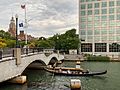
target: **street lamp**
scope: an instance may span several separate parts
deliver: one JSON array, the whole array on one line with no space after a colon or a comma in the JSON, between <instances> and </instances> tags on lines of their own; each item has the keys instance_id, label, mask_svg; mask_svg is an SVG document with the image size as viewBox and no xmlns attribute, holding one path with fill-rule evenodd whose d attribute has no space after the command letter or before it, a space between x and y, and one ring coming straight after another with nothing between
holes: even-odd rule
<instances>
[{"instance_id":1,"label":"street lamp","mask_svg":"<svg viewBox=\"0 0 120 90\"><path fill-rule=\"evenodd\" d=\"M57 44L56 42L57 46L56 49L59 50L59 36L57 36Z\"/></svg>"},{"instance_id":2,"label":"street lamp","mask_svg":"<svg viewBox=\"0 0 120 90\"><path fill-rule=\"evenodd\" d=\"M15 15L16 21L16 48L18 48L18 15L17 14Z\"/></svg>"}]
</instances>

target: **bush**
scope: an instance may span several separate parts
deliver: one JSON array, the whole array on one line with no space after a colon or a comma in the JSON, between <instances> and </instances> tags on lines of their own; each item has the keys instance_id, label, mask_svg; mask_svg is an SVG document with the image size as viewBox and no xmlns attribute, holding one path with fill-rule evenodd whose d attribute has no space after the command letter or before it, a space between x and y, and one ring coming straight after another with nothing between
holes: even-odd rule
<instances>
[{"instance_id":1,"label":"bush","mask_svg":"<svg viewBox=\"0 0 120 90\"><path fill-rule=\"evenodd\" d=\"M88 56L87 59L87 61L110 61L110 58L106 56Z\"/></svg>"}]
</instances>

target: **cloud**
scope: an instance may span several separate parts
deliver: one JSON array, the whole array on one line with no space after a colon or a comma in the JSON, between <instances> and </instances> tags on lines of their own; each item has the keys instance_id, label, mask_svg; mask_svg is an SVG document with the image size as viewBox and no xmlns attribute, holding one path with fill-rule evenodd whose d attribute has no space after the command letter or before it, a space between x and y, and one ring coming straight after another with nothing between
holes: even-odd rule
<instances>
[{"instance_id":1,"label":"cloud","mask_svg":"<svg viewBox=\"0 0 120 90\"><path fill-rule=\"evenodd\" d=\"M26 3L27 7L27 18L29 22L28 33L34 36L38 37L43 36L48 37L57 33L61 33L66 32L63 30L67 30L71 28L77 28L78 20L78 16L77 12L78 12L77 6L78 8L77 0L28 0L24 1L20 0L6 0L8 1L2 0L0 6L1 13L0 16L0 20L3 20L1 21L0 22L0 27L8 30L8 25L12 15L13 13L13 15L17 13L19 16L19 21L22 22L20 21L24 22L24 9L23 11L20 7L20 5ZM14 8L14 12L13 10Z\"/></svg>"}]
</instances>

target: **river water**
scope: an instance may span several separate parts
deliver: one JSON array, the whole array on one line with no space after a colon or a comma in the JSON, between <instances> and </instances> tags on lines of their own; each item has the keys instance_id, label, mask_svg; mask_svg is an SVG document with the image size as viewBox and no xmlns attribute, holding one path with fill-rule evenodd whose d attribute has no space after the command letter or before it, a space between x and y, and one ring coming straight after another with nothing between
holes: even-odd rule
<instances>
[{"instance_id":1,"label":"river water","mask_svg":"<svg viewBox=\"0 0 120 90\"><path fill-rule=\"evenodd\" d=\"M27 75L28 79L27 83L23 84L25 85L20 85L5 83L0 84L0 90L70 90L70 88L66 87L70 85L70 79L80 79L82 83L82 90L120 90L120 63L118 62L82 62L81 65L84 68L88 69L92 71L96 71L105 70L107 69L108 71L106 75L98 76L87 77L71 76L55 76L52 74L43 70L26 70L25 73ZM64 61L63 66L75 67L75 63L73 62L65 62Z\"/></svg>"}]
</instances>

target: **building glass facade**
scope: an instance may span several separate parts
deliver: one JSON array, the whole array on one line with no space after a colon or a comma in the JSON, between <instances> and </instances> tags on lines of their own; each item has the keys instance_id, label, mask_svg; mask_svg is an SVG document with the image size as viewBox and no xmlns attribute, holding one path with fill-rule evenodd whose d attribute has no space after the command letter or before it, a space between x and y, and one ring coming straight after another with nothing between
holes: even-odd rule
<instances>
[{"instance_id":1,"label":"building glass facade","mask_svg":"<svg viewBox=\"0 0 120 90\"><path fill-rule=\"evenodd\" d=\"M81 52L90 52L94 54L97 53L103 53L103 52L107 54L116 52L116 54L119 54L120 50L120 0L80 0L79 5L79 29L80 39L84 40L85 41L81 41Z\"/></svg>"}]
</instances>

